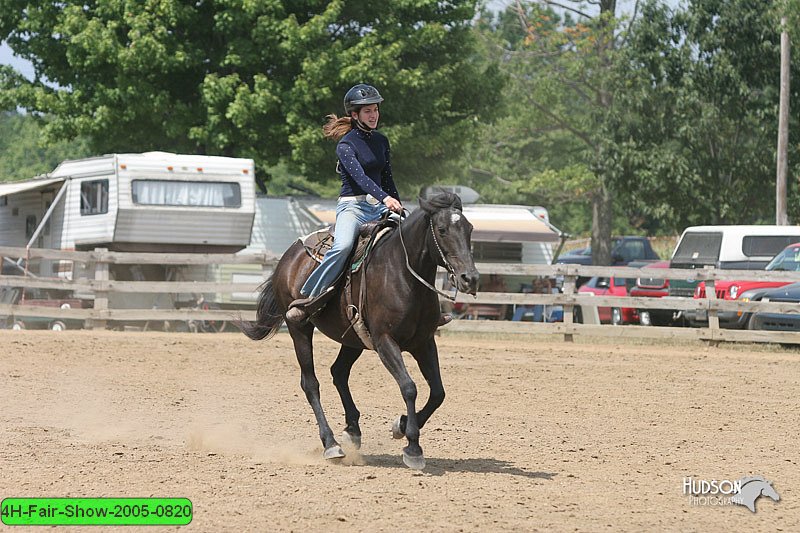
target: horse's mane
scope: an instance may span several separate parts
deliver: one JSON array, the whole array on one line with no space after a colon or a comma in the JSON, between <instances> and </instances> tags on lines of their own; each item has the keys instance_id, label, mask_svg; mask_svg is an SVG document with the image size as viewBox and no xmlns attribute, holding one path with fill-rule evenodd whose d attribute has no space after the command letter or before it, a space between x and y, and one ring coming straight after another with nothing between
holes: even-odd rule
<instances>
[{"instance_id":1,"label":"horse's mane","mask_svg":"<svg viewBox=\"0 0 800 533\"><path fill-rule=\"evenodd\" d=\"M439 210L443 209L452 208L461 211L463 210L461 199L457 194L446 191L442 191L435 196L427 200L420 198L419 203L421 208L426 214L430 215Z\"/></svg>"}]
</instances>

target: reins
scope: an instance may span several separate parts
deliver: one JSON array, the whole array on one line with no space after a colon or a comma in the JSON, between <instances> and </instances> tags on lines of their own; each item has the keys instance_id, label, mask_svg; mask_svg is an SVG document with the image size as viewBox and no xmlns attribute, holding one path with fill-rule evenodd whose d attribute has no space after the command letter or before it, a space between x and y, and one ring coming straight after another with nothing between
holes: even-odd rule
<instances>
[{"instance_id":1,"label":"reins","mask_svg":"<svg viewBox=\"0 0 800 533\"><path fill-rule=\"evenodd\" d=\"M451 283L455 290L452 296L433 286L420 276L410 265L408 255L407 249L404 242L402 229L403 227L403 219L402 217L398 230L405 257L406 268L412 275L426 287L431 290L450 301L455 302L458 291L455 278L455 273L453 268L447 260L436 238L431 219L429 217L429 224L434 242L446 269L448 270Z\"/></svg>"}]
</instances>

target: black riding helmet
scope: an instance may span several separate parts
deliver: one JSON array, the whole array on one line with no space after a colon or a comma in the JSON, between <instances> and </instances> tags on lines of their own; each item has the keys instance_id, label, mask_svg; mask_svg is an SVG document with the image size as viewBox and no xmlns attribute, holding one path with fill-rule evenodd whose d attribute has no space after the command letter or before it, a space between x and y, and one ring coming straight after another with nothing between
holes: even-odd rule
<instances>
[{"instance_id":1,"label":"black riding helmet","mask_svg":"<svg viewBox=\"0 0 800 533\"><path fill-rule=\"evenodd\" d=\"M344 98L344 106L345 112L349 117L351 112L357 112L363 106L373 104L379 104L384 100L376 88L370 85L364 84L357 84L347 91Z\"/></svg>"}]
</instances>

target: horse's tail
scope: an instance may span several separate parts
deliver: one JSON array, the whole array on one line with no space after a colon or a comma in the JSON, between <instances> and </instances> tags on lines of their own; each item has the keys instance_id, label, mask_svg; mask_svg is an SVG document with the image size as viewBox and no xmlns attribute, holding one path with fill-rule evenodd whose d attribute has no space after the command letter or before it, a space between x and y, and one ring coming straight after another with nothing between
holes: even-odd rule
<instances>
[{"instance_id":1,"label":"horse's tail","mask_svg":"<svg viewBox=\"0 0 800 533\"><path fill-rule=\"evenodd\" d=\"M244 321L237 321L236 325L246 336L253 340L257 340L268 339L274 336L284 321L284 316L280 311L274 293L272 282L272 276L261 287L261 292L257 306L256 319L255 323Z\"/></svg>"}]
</instances>

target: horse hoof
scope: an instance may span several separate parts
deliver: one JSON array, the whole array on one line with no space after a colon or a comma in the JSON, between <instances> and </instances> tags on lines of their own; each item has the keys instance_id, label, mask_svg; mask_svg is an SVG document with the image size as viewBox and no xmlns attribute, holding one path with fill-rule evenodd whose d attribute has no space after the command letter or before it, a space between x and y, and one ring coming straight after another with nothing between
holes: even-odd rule
<instances>
[{"instance_id":1,"label":"horse hoof","mask_svg":"<svg viewBox=\"0 0 800 533\"><path fill-rule=\"evenodd\" d=\"M394 422L392 426L392 435L394 439L400 439L404 438L404 434L401 430L401 416L398 416Z\"/></svg>"},{"instance_id":2,"label":"horse hoof","mask_svg":"<svg viewBox=\"0 0 800 533\"><path fill-rule=\"evenodd\" d=\"M405 452L403 452L403 461L406 466L414 470L423 470L426 465L424 455L414 456L409 455Z\"/></svg>"},{"instance_id":3,"label":"horse hoof","mask_svg":"<svg viewBox=\"0 0 800 533\"><path fill-rule=\"evenodd\" d=\"M325 450L323 455L326 460L339 459L345 457L346 455L345 453L339 445L335 445L330 447Z\"/></svg>"},{"instance_id":4,"label":"horse hoof","mask_svg":"<svg viewBox=\"0 0 800 533\"><path fill-rule=\"evenodd\" d=\"M361 435L353 435L344 430L341 437L342 439L342 444L353 448L360 451L361 445Z\"/></svg>"}]
</instances>

